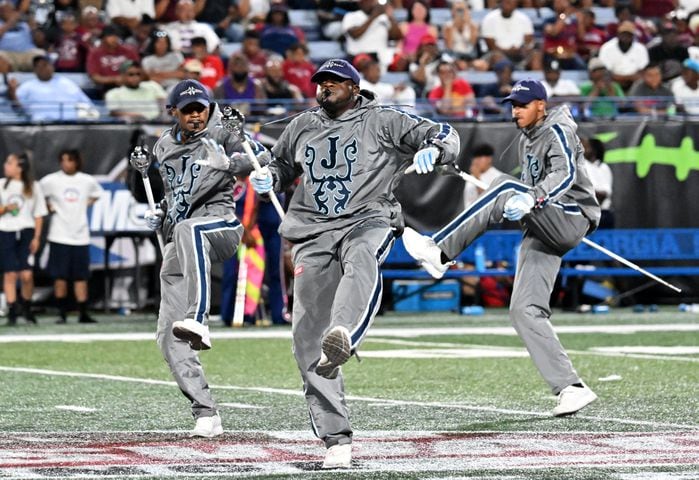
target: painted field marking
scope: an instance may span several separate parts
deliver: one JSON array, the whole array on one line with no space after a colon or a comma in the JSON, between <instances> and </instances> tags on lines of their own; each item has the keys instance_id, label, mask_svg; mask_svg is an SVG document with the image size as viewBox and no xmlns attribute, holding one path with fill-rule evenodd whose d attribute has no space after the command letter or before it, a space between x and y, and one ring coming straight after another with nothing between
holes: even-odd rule
<instances>
[{"instance_id":1,"label":"painted field marking","mask_svg":"<svg viewBox=\"0 0 699 480\"><path fill-rule=\"evenodd\" d=\"M73 405L57 405L53 408L60 410L71 411L81 413L91 413L99 410L95 408Z\"/></svg>"},{"instance_id":2,"label":"painted field marking","mask_svg":"<svg viewBox=\"0 0 699 480\"><path fill-rule=\"evenodd\" d=\"M515 330L510 326L502 327L455 327L413 328L409 327L397 328L374 328L369 330L368 337L411 338L426 336L481 335L516 336ZM0 335L0 343L43 342L71 342L126 341L155 341L155 333L141 332L139 333L98 333L64 334L57 333L36 335ZM699 332L699 323L676 324L637 324L615 325L578 325L558 326L554 329L560 334L628 334L652 332ZM214 329L210 335L212 339L290 339L292 334L289 330L221 331Z\"/></svg>"},{"instance_id":3,"label":"painted field marking","mask_svg":"<svg viewBox=\"0 0 699 480\"><path fill-rule=\"evenodd\" d=\"M489 407L459 403L429 402L422 401L398 400L373 397L346 395L346 400L401 406L411 406L460 410L497 413L522 416L533 416L545 418L551 417L551 412L530 411ZM0 366L0 371L79 378L86 378L133 383L140 383L152 385L159 385L176 387L176 382L140 378L100 374L62 371L17 367ZM577 414L575 418L595 420L601 422L655 427L660 428L690 430L699 430L699 425L667 423L609 417L597 417ZM296 390L266 387L247 387L227 385L209 385L213 389L243 391L284 395L291 396L303 396L301 389Z\"/></svg>"},{"instance_id":4,"label":"painted field marking","mask_svg":"<svg viewBox=\"0 0 699 480\"><path fill-rule=\"evenodd\" d=\"M486 472L493 474L505 471L508 479L513 473L530 479L534 473L556 468L574 472L578 469L598 469L606 475L617 473L639 474L645 480L665 479L664 472L654 471L661 467L682 468L684 473L696 474L699 457L699 432L485 432L361 431L353 439L353 468L341 476L385 472L393 479L396 473L440 472L451 479L469 472ZM319 472L323 451L322 443L307 431L227 432L213 440L191 439L174 432L157 433L131 432L116 434L108 432L90 433L83 432L30 434L12 433L0 436L0 474L4 478L139 478L147 476L175 478L180 477L290 475L306 478L317 473L323 478L340 472Z\"/></svg>"}]
</instances>

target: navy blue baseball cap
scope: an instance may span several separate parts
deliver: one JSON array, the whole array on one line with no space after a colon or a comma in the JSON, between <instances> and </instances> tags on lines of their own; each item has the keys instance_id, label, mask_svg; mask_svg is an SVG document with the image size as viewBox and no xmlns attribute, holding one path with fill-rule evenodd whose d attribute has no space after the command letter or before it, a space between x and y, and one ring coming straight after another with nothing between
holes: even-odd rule
<instances>
[{"instance_id":1,"label":"navy blue baseball cap","mask_svg":"<svg viewBox=\"0 0 699 480\"><path fill-rule=\"evenodd\" d=\"M519 81L514 85L510 94L500 102L502 103L509 102L516 102L522 104L527 104L535 100L547 100L547 93L545 88L540 81L529 79Z\"/></svg>"},{"instance_id":2,"label":"navy blue baseball cap","mask_svg":"<svg viewBox=\"0 0 699 480\"><path fill-rule=\"evenodd\" d=\"M325 73L328 73L344 79L350 80L356 84L360 84L360 76L357 70L347 61L343 59L330 59L321 65L311 78L312 82L318 83L318 79Z\"/></svg>"},{"instance_id":3,"label":"navy blue baseball cap","mask_svg":"<svg viewBox=\"0 0 699 480\"><path fill-rule=\"evenodd\" d=\"M176 84L169 96L169 107L175 107L180 109L191 103L199 103L209 108L211 101L206 87L196 80L191 79L187 79Z\"/></svg>"}]
</instances>

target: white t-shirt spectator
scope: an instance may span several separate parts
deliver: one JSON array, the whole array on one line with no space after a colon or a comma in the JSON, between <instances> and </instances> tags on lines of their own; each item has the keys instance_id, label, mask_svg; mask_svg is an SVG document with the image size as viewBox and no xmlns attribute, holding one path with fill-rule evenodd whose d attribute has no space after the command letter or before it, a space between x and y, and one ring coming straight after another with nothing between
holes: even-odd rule
<instances>
[{"instance_id":1,"label":"white t-shirt spectator","mask_svg":"<svg viewBox=\"0 0 699 480\"><path fill-rule=\"evenodd\" d=\"M369 17L363 10L358 10L353 12L349 12L344 15L342 22L342 30L346 37L345 48L347 53L352 56L362 53L373 53L377 54L379 61L382 65L388 65L392 59L393 53L393 49L389 48L389 32L391 24L387 15L382 14L375 18L367 29L364 34L357 38L352 38L347 32L351 29L363 25Z\"/></svg>"},{"instance_id":2,"label":"white t-shirt spectator","mask_svg":"<svg viewBox=\"0 0 699 480\"><path fill-rule=\"evenodd\" d=\"M638 41L634 41L627 52L622 52L618 45L618 38L615 37L602 45L599 51L598 57L604 64L607 69L614 74L627 76L635 74L643 69L649 62L649 55L646 47Z\"/></svg>"},{"instance_id":3,"label":"white t-shirt spectator","mask_svg":"<svg viewBox=\"0 0 699 480\"><path fill-rule=\"evenodd\" d=\"M525 42L525 36L534 34L534 28L531 19L525 14L518 10L514 10L509 18L503 17L500 9L495 9L485 15L482 21L481 28L481 36L485 38L489 38L493 39L497 47L504 50L522 47Z\"/></svg>"},{"instance_id":4,"label":"white t-shirt spectator","mask_svg":"<svg viewBox=\"0 0 699 480\"><path fill-rule=\"evenodd\" d=\"M79 171L73 175L68 175L62 171L49 174L40 180L40 184L48 204L53 211L48 233L48 241L69 245L88 245L90 241L90 234L88 222L87 211L90 199L101 199L103 190L99 183L92 176Z\"/></svg>"},{"instance_id":5,"label":"white t-shirt spectator","mask_svg":"<svg viewBox=\"0 0 699 480\"><path fill-rule=\"evenodd\" d=\"M376 99L379 104L388 105L398 104L403 106L415 107L416 94L415 90L409 86L403 86L397 87L391 84L384 82L371 83L365 79L361 79L359 88L368 90L376 94Z\"/></svg>"},{"instance_id":6,"label":"white t-shirt spectator","mask_svg":"<svg viewBox=\"0 0 699 480\"><path fill-rule=\"evenodd\" d=\"M209 24L194 21L185 23L177 21L163 25L163 29L167 32L171 41L172 50L176 51L180 51L186 54L190 53L191 49L191 39L197 37L201 37L205 38L207 46L207 50L210 54L220 45L220 39Z\"/></svg>"},{"instance_id":7,"label":"white t-shirt spectator","mask_svg":"<svg viewBox=\"0 0 699 480\"><path fill-rule=\"evenodd\" d=\"M546 80L542 80L542 83L546 90L548 97L558 96L561 97L572 96L576 96L580 95L580 90L577 84L573 81L569 79L559 78L555 85L556 86L551 86Z\"/></svg>"},{"instance_id":8,"label":"white t-shirt spectator","mask_svg":"<svg viewBox=\"0 0 699 480\"><path fill-rule=\"evenodd\" d=\"M151 19L155 19L155 4L154 0L107 0L105 9L108 17L111 19L118 17L135 18L141 19L143 15L148 15Z\"/></svg>"},{"instance_id":9,"label":"white t-shirt spectator","mask_svg":"<svg viewBox=\"0 0 699 480\"><path fill-rule=\"evenodd\" d=\"M589 177L596 192L602 192L606 194L606 198L602 202L600 206L602 210L610 210L612 205L612 193L613 175L609 166L605 163L598 160L594 162L586 161L585 166Z\"/></svg>"},{"instance_id":10,"label":"white t-shirt spectator","mask_svg":"<svg viewBox=\"0 0 699 480\"><path fill-rule=\"evenodd\" d=\"M38 182L34 182L32 188L32 196L27 198L24 194L24 185L22 181L11 179L5 187L5 179L0 180L0 204L4 205L13 204L18 206L18 214L6 213L0 217L0 231L7 232L17 232L24 229L35 228L35 218L47 215L48 211L42 190Z\"/></svg>"},{"instance_id":11,"label":"white t-shirt spectator","mask_svg":"<svg viewBox=\"0 0 699 480\"><path fill-rule=\"evenodd\" d=\"M670 87L675 99L676 103L683 105L685 111L691 115L699 115L699 88L695 89L691 89L687 84L682 77L678 77L671 82Z\"/></svg>"},{"instance_id":12,"label":"white t-shirt spectator","mask_svg":"<svg viewBox=\"0 0 699 480\"><path fill-rule=\"evenodd\" d=\"M476 186L470 182L466 182L464 193L464 197L465 207L467 208L474 203L481 194ZM479 180L483 182L489 186L495 179L503 174L503 172L492 166L480 175Z\"/></svg>"}]
</instances>

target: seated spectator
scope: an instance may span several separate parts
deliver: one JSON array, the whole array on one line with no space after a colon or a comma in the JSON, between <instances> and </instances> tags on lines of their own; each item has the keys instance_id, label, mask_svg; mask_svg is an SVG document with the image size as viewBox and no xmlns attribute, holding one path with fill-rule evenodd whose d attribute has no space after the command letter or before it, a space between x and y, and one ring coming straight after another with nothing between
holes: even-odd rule
<instances>
[{"instance_id":1,"label":"seated spectator","mask_svg":"<svg viewBox=\"0 0 699 480\"><path fill-rule=\"evenodd\" d=\"M671 22L664 22L660 28L661 42L647 49L650 63L657 63L661 69L663 82L667 82L677 77L681 74L682 66L682 62L689 57L687 47L680 44L678 36L678 28Z\"/></svg>"},{"instance_id":2,"label":"seated spectator","mask_svg":"<svg viewBox=\"0 0 699 480\"><path fill-rule=\"evenodd\" d=\"M73 121L83 118L96 118L100 114L95 110L92 102L76 83L61 75L55 75L53 66L47 56L36 56L33 60L34 72L37 78L23 82L18 87L16 80L10 83L9 97L18 103L34 122L47 121Z\"/></svg>"},{"instance_id":3,"label":"seated spectator","mask_svg":"<svg viewBox=\"0 0 699 480\"><path fill-rule=\"evenodd\" d=\"M417 51L421 40L425 35L430 35L437 38L439 34L437 27L430 23L430 13L428 4L421 0L415 0L408 11L407 21L399 23L399 27L401 31L402 38L398 43L396 55L390 69L396 71L407 71L409 63L416 60Z\"/></svg>"},{"instance_id":4,"label":"seated spectator","mask_svg":"<svg viewBox=\"0 0 699 480\"><path fill-rule=\"evenodd\" d=\"M57 55L55 66L56 71L61 72L84 72L87 53L89 46L82 41L81 36L77 31L78 23L75 15L72 11L64 12L57 16L59 27L58 35L56 39L54 51Z\"/></svg>"},{"instance_id":5,"label":"seated spectator","mask_svg":"<svg viewBox=\"0 0 699 480\"><path fill-rule=\"evenodd\" d=\"M579 30L578 48L577 51L579 56L586 61L598 55L599 50L607 39L607 34L605 30L596 24L596 16L594 11L589 8L581 10Z\"/></svg>"},{"instance_id":6,"label":"seated spectator","mask_svg":"<svg viewBox=\"0 0 699 480\"><path fill-rule=\"evenodd\" d=\"M247 58L251 75L255 78L262 78L264 75L264 67L267 61L268 57L267 53L261 48L260 36L259 32L254 30L249 30L245 33L240 52Z\"/></svg>"},{"instance_id":7,"label":"seated spectator","mask_svg":"<svg viewBox=\"0 0 699 480\"><path fill-rule=\"evenodd\" d=\"M358 6L356 1L352 0L318 0L317 16L321 27L322 36L326 39L331 40L339 40L343 37L342 22L344 15L349 12L357 10Z\"/></svg>"},{"instance_id":8,"label":"seated spectator","mask_svg":"<svg viewBox=\"0 0 699 480\"><path fill-rule=\"evenodd\" d=\"M628 92L628 97L634 97L634 107L635 111L644 115L649 115L654 116L658 114L666 114L669 107L674 105L672 91L662 83L662 74L660 66L655 63L649 63L643 70L641 78L632 85ZM639 97L649 97L647 98L637 98Z\"/></svg>"},{"instance_id":9,"label":"seated spectator","mask_svg":"<svg viewBox=\"0 0 699 480\"><path fill-rule=\"evenodd\" d=\"M439 85L430 91L427 96L431 103L435 106L438 113L445 116L458 117L472 116L472 110L470 109L475 103L475 94L473 89L469 82L464 79L457 76L457 72L454 64L447 61L441 61L438 66L437 71L439 79Z\"/></svg>"},{"instance_id":10,"label":"seated spectator","mask_svg":"<svg viewBox=\"0 0 699 480\"><path fill-rule=\"evenodd\" d=\"M202 37L195 37L191 39L192 58L198 60L202 67L198 80L207 87L212 90L225 75L224 65L219 55L208 53L206 40Z\"/></svg>"},{"instance_id":11,"label":"seated spectator","mask_svg":"<svg viewBox=\"0 0 699 480\"><path fill-rule=\"evenodd\" d=\"M162 27L169 34L171 41L173 50L182 52L186 56L191 54L191 40L195 37L202 37L206 39L208 52L212 53L216 51L220 44L220 39L211 26L205 23L195 21L196 14L195 5L192 0L178 0L176 8L177 21L166 24Z\"/></svg>"},{"instance_id":12,"label":"seated spectator","mask_svg":"<svg viewBox=\"0 0 699 480\"><path fill-rule=\"evenodd\" d=\"M32 37L32 30L29 24L23 20L20 13L11 1L7 0L2 0L0 3L0 59L1 63L7 65L11 71L33 71L33 59L38 55L45 54L44 50L37 48Z\"/></svg>"},{"instance_id":13,"label":"seated spectator","mask_svg":"<svg viewBox=\"0 0 699 480\"><path fill-rule=\"evenodd\" d=\"M230 42L238 42L242 41L244 35L245 29L241 22L243 19L237 0L224 0L214 1L210 0L205 2L203 9L196 17L198 21L205 23L212 27L216 33L220 38L224 38Z\"/></svg>"},{"instance_id":14,"label":"seated spectator","mask_svg":"<svg viewBox=\"0 0 699 480\"><path fill-rule=\"evenodd\" d=\"M639 78L641 70L648 64L649 60L648 51L644 45L635 40L636 26L630 21L625 21L618 27L617 36L604 43L600 49L598 57L612 74L612 78L617 82L626 90L635 81Z\"/></svg>"},{"instance_id":15,"label":"seated spectator","mask_svg":"<svg viewBox=\"0 0 699 480\"><path fill-rule=\"evenodd\" d=\"M281 56L285 55L287 49L292 45L299 43L305 43L305 35L301 29L290 24L288 9L283 3L276 3L272 5L264 23L259 27L260 39L260 44L262 49L276 53Z\"/></svg>"},{"instance_id":16,"label":"seated spectator","mask_svg":"<svg viewBox=\"0 0 699 480\"><path fill-rule=\"evenodd\" d=\"M487 143L483 143L474 147L469 168L469 173L476 178L489 185L498 177L504 173L492 165L493 163L494 150L493 146ZM472 206L484 190L480 189L470 182L466 182L464 192L464 208Z\"/></svg>"},{"instance_id":17,"label":"seated spectator","mask_svg":"<svg viewBox=\"0 0 699 480\"><path fill-rule=\"evenodd\" d=\"M132 34L145 16L154 19L156 18L155 5L154 0L140 0L136 1L130 0L106 0L105 5L106 13L111 24L119 27L124 38Z\"/></svg>"},{"instance_id":18,"label":"seated spectator","mask_svg":"<svg viewBox=\"0 0 699 480\"><path fill-rule=\"evenodd\" d=\"M111 115L129 122L137 122L158 119L166 103L167 94L160 84L151 80L145 80L145 76L139 61L126 61L120 67L120 71L123 76L122 85L109 91L105 94L105 103Z\"/></svg>"},{"instance_id":19,"label":"seated spectator","mask_svg":"<svg viewBox=\"0 0 699 480\"><path fill-rule=\"evenodd\" d=\"M375 60L370 58L367 62L363 63L361 70L362 77L359 88L368 90L374 93L379 104L390 105L396 105L404 107L415 107L416 93L412 87L403 83L393 84L380 81L382 72L379 63Z\"/></svg>"},{"instance_id":20,"label":"seated spectator","mask_svg":"<svg viewBox=\"0 0 699 480\"><path fill-rule=\"evenodd\" d=\"M615 10L616 22L610 22L606 27L608 39L615 38L618 34L618 28L624 21L630 21L635 27L637 41L645 45L649 43L654 37L656 33L656 28L652 21L645 20L635 14L633 8L629 3L624 2L614 6Z\"/></svg>"},{"instance_id":21,"label":"seated spectator","mask_svg":"<svg viewBox=\"0 0 699 480\"><path fill-rule=\"evenodd\" d=\"M472 20L470 8L464 0L457 0L451 3L451 10L452 18L445 23L442 30L446 52L456 59L456 63L459 70L464 70L470 67L471 63L478 58L478 50L477 45L479 32L478 25Z\"/></svg>"},{"instance_id":22,"label":"seated spectator","mask_svg":"<svg viewBox=\"0 0 699 480\"><path fill-rule=\"evenodd\" d=\"M316 66L308 59L308 48L302 44L296 44L287 49L286 56L282 66L285 79L290 83L298 87L301 91L304 97L310 99L315 99L317 86L311 79L316 70Z\"/></svg>"},{"instance_id":23,"label":"seated spectator","mask_svg":"<svg viewBox=\"0 0 699 480\"><path fill-rule=\"evenodd\" d=\"M390 48L389 41L397 41L403 37L399 26L394 17L393 6L381 4L376 0L359 0L359 10L347 13L343 18L342 27L345 37L345 49L349 57L352 58L361 53L371 54L374 59L378 60L384 69L393 61L392 49Z\"/></svg>"},{"instance_id":24,"label":"seated spectator","mask_svg":"<svg viewBox=\"0 0 699 480\"><path fill-rule=\"evenodd\" d=\"M579 40L583 36L578 34L583 31L582 13L572 6L569 0L554 0L553 4L554 16L544 22L543 33L544 62L557 60L563 69L574 70L583 70L587 67L584 61L577 52Z\"/></svg>"},{"instance_id":25,"label":"seated spectator","mask_svg":"<svg viewBox=\"0 0 699 480\"><path fill-rule=\"evenodd\" d=\"M101 90L101 95L109 89L120 85L123 77L118 68L128 60L139 61L139 56L136 51L122 44L121 40L118 34L118 30L111 25L107 25L102 32L100 44L96 47L91 48L88 53L87 62L87 72L92 80Z\"/></svg>"},{"instance_id":26,"label":"seated spectator","mask_svg":"<svg viewBox=\"0 0 699 480\"><path fill-rule=\"evenodd\" d=\"M155 21L149 17L144 17L142 21L137 25L130 35L124 39L124 44L131 47L138 52L140 57L147 55L146 51L151 42L151 37L156 30L159 30Z\"/></svg>"},{"instance_id":27,"label":"seated spectator","mask_svg":"<svg viewBox=\"0 0 699 480\"><path fill-rule=\"evenodd\" d=\"M410 78L416 86L418 96L422 96L437 86L439 82L439 78L437 74L437 68L441 60L441 56L436 37L429 35L425 35L421 40L418 49L416 61L411 63L409 67L409 72Z\"/></svg>"},{"instance_id":28,"label":"seated spectator","mask_svg":"<svg viewBox=\"0 0 699 480\"><path fill-rule=\"evenodd\" d=\"M490 97L490 101L496 101L499 105L499 99L503 98L509 95L515 82L513 79L513 72L514 66L509 60L505 59L498 62L492 67L496 75L496 80L495 82L482 85L479 96L482 97Z\"/></svg>"},{"instance_id":29,"label":"seated spectator","mask_svg":"<svg viewBox=\"0 0 699 480\"><path fill-rule=\"evenodd\" d=\"M619 84L613 80L611 75L602 61L598 58L594 58L589 61L588 67L589 81L584 83L580 87L580 95L588 99L586 110L586 116L593 118L614 118L618 113L618 99L623 98L624 94L623 90ZM617 102L613 101L616 97Z\"/></svg>"},{"instance_id":30,"label":"seated spectator","mask_svg":"<svg viewBox=\"0 0 699 480\"><path fill-rule=\"evenodd\" d=\"M102 32L105 26L100 17L98 9L91 5L84 7L81 13L77 30L83 44L89 49L98 45L101 37Z\"/></svg>"},{"instance_id":31,"label":"seated spectator","mask_svg":"<svg viewBox=\"0 0 699 480\"><path fill-rule=\"evenodd\" d=\"M561 71L559 62L557 60L553 60L546 63L544 67L544 79L542 83L546 90L549 98L554 97L570 97L580 95L580 89L574 81L561 78Z\"/></svg>"},{"instance_id":32,"label":"seated spectator","mask_svg":"<svg viewBox=\"0 0 699 480\"><path fill-rule=\"evenodd\" d=\"M534 39L534 27L530 18L524 13L517 9L519 4L518 0L502 0L499 8L492 9L483 19L481 25L481 36L485 39L489 52L487 56L489 63L493 64L505 57L515 64L517 68L523 68L533 70L541 70L541 54L537 51Z\"/></svg>"},{"instance_id":33,"label":"seated spectator","mask_svg":"<svg viewBox=\"0 0 699 480\"><path fill-rule=\"evenodd\" d=\"M142 67L149 79L157 82L166 89L171 88L183 78L183 73L180 67L184 61L184 57L181 52L172 51L169 35L163 30L156 30L151 33L150 41L142 61Z\"/></svg>"},{"instance_id":34,"label":"seated spectator","mask_svg":"<svg viewBox=\"0 0 699 480\"><path fill-rule=\"evenodd\" d=\"M686 59L683 64L683 68L681 76L672 81L671 86L675 101L679 108L679 111L692 115L699 115L699 60L693 59Z\"/></svg>"},{"instance_id":35,"label":"seated spectator","mask_svg":"<svg viewBox=\"0 0 699 480\"><path fill-rule=\"evenodd\" d=\"M257 104L254 109L250 107L252 102L258 102L265 99L266 97L260 81L251 76L247 58L242 53L238 52L232 54L228 61L228 75L222 78L218 85L214 88L214 97L218 99L232 100L236 108L246 115L250 114L253 111L260 111Z\"/></svg>"},{"instance_id":36,"label":"seated spectator","mask_svg":"<svg viewBox=\"0 0 699 480\"><path fill-rule=\"evenodd\" d=\"M283 59L277 56L271 56L265 67L265 76L262 80L261 83L270 107L267 112L271 114L278 115L284 114L289 111L293 111L295 107L302 104L304 99L302 92L298 87L290 83L285 79L282 67ZM275 104L274 100L282 100Z\"/></svg>"}]
</instances>

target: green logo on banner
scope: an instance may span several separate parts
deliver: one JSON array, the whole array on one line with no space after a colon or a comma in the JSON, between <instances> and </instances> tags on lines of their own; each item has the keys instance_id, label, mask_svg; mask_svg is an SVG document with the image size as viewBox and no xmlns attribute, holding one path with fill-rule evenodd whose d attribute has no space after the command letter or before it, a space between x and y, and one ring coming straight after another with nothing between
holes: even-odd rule
<instances>
[{"instance_id":1,"label":"green logo on banner","mask_svg":"<svg viewBox=\"0 0 699 480\"><path fill-rule=\"evenodd\" d=\"M694 150L693 142L690 137L683 137L679 147L665 147L656 145L655 138L652 134L645 134L639 146L607 150L605 154L605 162L609 164L620 163L636 163L636 173L639 178L643 178L647 176L652 165L666 165L675 167L676 178L680 181L686 180L691 170L699 170L699 152ZM595 136L605 143L618 136L614 133L603 133Z\"/></svg>"}]
</instances>

